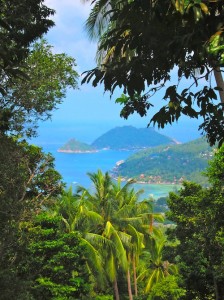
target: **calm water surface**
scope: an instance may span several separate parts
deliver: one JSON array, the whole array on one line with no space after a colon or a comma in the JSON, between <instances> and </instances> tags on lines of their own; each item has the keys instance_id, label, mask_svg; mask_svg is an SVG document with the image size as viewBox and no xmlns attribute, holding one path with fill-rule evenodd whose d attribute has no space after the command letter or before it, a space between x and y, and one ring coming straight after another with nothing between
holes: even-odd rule
<instances>
[{"instance_id":1,"label":"calm water surface","mask_svg":"<svg viewBox=\"0 0 224 300\"><path fill-rule=\"evenodd\" d=\"M111 150L101 151L94 153L65 153L57 152L57 150L62 144L54 144L50 145L44 144L46 145L42 145L44 152L51 152L55 158L55 166L62 176L64 181L68 186L72 186L81 185L87 188L91 188L91 182L86 172L96 172L99 168L104 172L112 170L118 160L124 160L134 152L130 151L117 151ZM144 191L141 197L144 198L153 197L156 199L160 197L165 196L171 191L175 191L177 187L173 185L133 184L136 190L143 189Z\"/></svg>"}]
</instances>

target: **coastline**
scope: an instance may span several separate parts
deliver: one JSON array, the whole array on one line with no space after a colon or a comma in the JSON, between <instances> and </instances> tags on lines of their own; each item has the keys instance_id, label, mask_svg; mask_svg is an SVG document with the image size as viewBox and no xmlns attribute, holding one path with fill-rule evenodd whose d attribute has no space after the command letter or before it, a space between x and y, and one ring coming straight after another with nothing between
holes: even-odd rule
<instances>
[{"instance_id":1,"label":"coastline","mask_svg":"<svg viewBox=\"0 0 224 300\"><path fill-rule=\"evenodd\" d=\"M84 150L86 151L80 150L68 150L58 149L57 152L62 153L78 153L76 154L85 153L95 153L100 151L98 150Z\"/></svg>"},{"instance_id":2,"label":"coastline","mask_svg":"<svg viewBox=\"0 0 224 300\"><path fill-rule=\"evenodd\" d=\"M182 186L181 183L171 182L154 182L140 181L136 180L135 182L134 180L134 184L150 185L167 186L176 186L180 187ZM133 178L126 178L117 176L115 177L112 173L112 178L117 181L120 177L120 180L123 182L127 182ZM133 179L135 180L134 177Z\"/></svg>"}]
</instances>

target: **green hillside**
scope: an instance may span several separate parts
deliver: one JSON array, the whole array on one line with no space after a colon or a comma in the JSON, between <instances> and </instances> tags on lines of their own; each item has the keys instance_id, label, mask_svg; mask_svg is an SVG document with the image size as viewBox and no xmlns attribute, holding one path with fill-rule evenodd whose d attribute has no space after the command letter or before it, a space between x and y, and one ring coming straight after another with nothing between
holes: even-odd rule
<instances>
[{"instance_id":1,"label":"green hillside","mask_svg":"<svg viewBox=\"0 0 224 300\"><path fill-rule=\"evenodd\" d=\"M201 138L188 143L175 145L161 146L140 151L129 157L124 163L120 165L117 171L120 176L127 177L133 177L144 182L158 183L165 182L173 182L177 183L182 181L184 179L204 183L204 177L200 174L207 166L208 161L213 155L213 150L208 144L205 139Z\"/></svg>"},{"instance_id":2,"label":"green hillside","mask_svg":"<svg viewBox=\"0 0 224 300\"><path fill-rule=\"evenodd\" d=\"M82 142L78 141L73 138L74 139L71 139L65 144L60 148L59 147L58 152L78 152L76 153L85 152L94 152L97 150L94 147Z\"/></svg>"},{"instance_id":3,"label":"green hillside","mask_svg":"<svg viewBox=\"0 0 224 300\"><path fill-rule=\"evenodd\" d=\"M118 150L116 149L139 149L158 146L159 145L169 144L173 144L175 142L170 138L165 136L157 132L152 128L141 128L139 129L132 126L125 126L121 127L117 127L110 130L95 140L91 145L99 149L106 148Z\"/></svg>"}]
</instances>

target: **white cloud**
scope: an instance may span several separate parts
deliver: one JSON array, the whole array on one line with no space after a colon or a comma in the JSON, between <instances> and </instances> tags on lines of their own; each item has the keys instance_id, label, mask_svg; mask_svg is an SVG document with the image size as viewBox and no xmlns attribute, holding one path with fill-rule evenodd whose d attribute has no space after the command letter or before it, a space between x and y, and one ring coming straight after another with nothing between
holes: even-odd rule
<instances>
[{"instance_id":1,"label":"white cloud","mask_svg":"<svg viewBox=\"0 0 224 300\"><path fill-rule=\"evenodd\" d=\"M87 17L90 11L91 4L90 6L91 1L84 3L83 4L81 0L45 0L45 4L49 7L56 10L56 14L59 15L65 12L70 11L72 10L74 14L79 15L85 18Z\"/></svg>"},{"instance_id":2,"label":"white cloud","mask_svg":"<svg viewBox=\"0 0 224 300\"><path fill-rule=\"evenodd\" d=\"M54 46L54 52L60 53L64 52L74 57L78 65L76 70L80 73L95 66L95 61L94 61L96 50L96 44L90 42L88 38L84 28L84 24L90 12L90 5L91 1L87 1L86 3L82 3L82 0L45 0L45 4L49 7L55 9L56 13L54 17L55 25L47 34L47 38L50 44Z\"/></svg>"}]
</instances>

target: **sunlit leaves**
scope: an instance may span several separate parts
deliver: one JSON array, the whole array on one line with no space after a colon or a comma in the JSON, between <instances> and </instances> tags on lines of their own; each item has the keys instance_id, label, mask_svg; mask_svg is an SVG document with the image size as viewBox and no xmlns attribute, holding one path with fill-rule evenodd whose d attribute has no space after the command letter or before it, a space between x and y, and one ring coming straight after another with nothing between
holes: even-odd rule
<instances>
[{"instance_id":1,"label":"sunlit leaves","mask_svg":"<svg viewBox=\"0 0 224 300\"><path fill-rule=\"evenodd\" d=\"M39 38L49 30L55 23L50 19L54 12L55 11L43 4L43 1L37 0L33 1L27 0L23 0L18 2L9 0L9 1L1 0L0 35L0 59L1 65L0 69L1 83L1 88L0 92L4 95L5 87L2 80L13 80L18 77L26 78L26 73L23 68L23 61L27 56L29 52L29 45Z\"/></svg>"},{"instance_id":2,"label":"sunlit leaves","mask_svg":"<svg viewBox=\"0 0 224 300\"><path fill-rule=\"evenodd\" d=\"M4 88L7 94L0 96L0 108L2 112L0 114L0 128L2 132L17 132L25 134L29 136L35 134L36 125L38 120L45 120L49 118L52 112L62 100L65 96L67 88L77 88L77 81L78 75L75 70L76 64L74 59L63 53L61 54L54 54L51 46L45 40L41 40L39 43L35 43L32 47L31 52L24 62L22 69L29 77L29 81L18 77L13 82L9 81L4 81ZM10 115L5 113L10 110ZM1 126L2 122L4 126Z\"/></svg>"},{"instance_id":3,"label":"sunlit leaves","mask_svg":"<svg viewBox=\"0 0 224 300\"><path fill-rule=\"evenodd\" d=\"M157 1L137 0L139 1L121 1L121 6L114 10L107 20L107 27L104 31L103 36L99 36L98 47L102 59L97 68L85 73L84 82L92 82L93 86L103 83L105 91L113 93L116 88L122 88L123 95L116 100L122 107L120 116L127 118L135 112L145 117L152 105L149 100L160 88L169 85L169 81L174 78L173 73L177 70L178 85L168 87L163 99L170 102L152 117L151 122L163 128L167 123L171 124L179 119L183 114L191 118L202 116L204 121L199 128L207 137L210 143L214 144L217 140L220 145L223 141L223 124L220 117L221 113L220 107L214 104L215 98L210 91L216 86L211 84L211 75L213 70L217 71L223 64L224 59L223 32L224 25L223 20L223 5L218 1L189 0ZM184 83L185 89L181 92L181 82L183 78L189 80L189 84ZM208 86L206 91L201 84ZM221 87L220 83L216 84Z\"/></svg>"}]
</instances>

